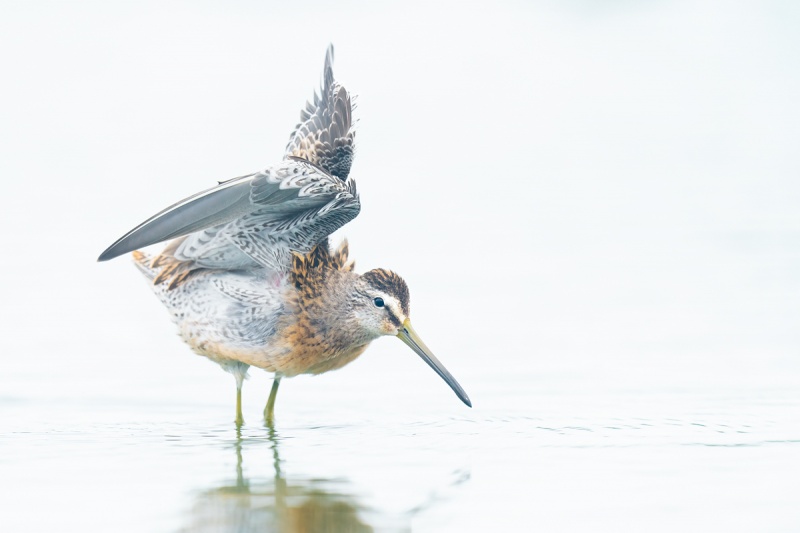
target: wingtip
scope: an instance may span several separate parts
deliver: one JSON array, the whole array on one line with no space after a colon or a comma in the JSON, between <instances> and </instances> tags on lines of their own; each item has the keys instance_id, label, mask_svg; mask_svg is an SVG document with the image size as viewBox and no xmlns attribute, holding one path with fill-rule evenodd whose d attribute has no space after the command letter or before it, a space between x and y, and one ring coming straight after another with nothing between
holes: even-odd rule
<instances>
[{"instance_id":1,"label":"wingtip","mask_svg":"<svg viewBox=\"0 0 800 533\"><path fill-rule=\"evenodd\" d=\"M465 393L464 396L460 398L464 404L471 408L472 408L472 403L468 396Z\"/></svg>"},{"instance_id":2,"label":"wingtip","mask_svg":"<svg viewBox=\"0 0 800 533\"><path fill-rule=\"evenodd\" d=\"M118 243L115 243L100 254L97 259L97 262L104 262L110 260L119 256L127 252L124 251L120 252L118 249Z\"/></svg>"}]
</instances>

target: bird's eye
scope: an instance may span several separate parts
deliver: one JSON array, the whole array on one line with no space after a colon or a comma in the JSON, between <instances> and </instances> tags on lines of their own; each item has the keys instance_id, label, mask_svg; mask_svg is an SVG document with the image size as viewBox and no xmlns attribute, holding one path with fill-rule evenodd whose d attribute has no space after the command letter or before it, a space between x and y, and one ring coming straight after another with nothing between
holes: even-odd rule
<instances>
[{"instance_id":1,"label":"bird's eye","mask_svg":"<svg viewBox=\"0 0 800 533\"><path fill-rule=\"evenodd\" d=\"M373 300L375 305L375 306L381 308L385 306L384 301L382 298L378 297L377 297Z\"/></svg>"}]
</instances>

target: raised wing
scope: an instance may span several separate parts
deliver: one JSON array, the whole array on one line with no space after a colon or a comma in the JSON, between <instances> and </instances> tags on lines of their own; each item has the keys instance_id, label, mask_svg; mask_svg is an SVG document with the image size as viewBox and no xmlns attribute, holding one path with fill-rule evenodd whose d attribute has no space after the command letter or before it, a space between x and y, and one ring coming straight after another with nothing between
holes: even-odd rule
<instances>
[{"instance_id":1,"label":"raised wing","mask_svg":"<svg viewBox=\"0 0 800 533\"><path fill-rule=\"evenodd\" d=\"M337 178L308 162L291 158L276 166L254 174L228 181L179 202L152 217L129 232L100 255L99 260L104 261L145 246L186 235L184 239L174 240L154 262L157 267L159 261L170 268L167 277L200 268L241 269L261 266L281 271L289 270L292 251L306 253L331 233L358 215L360 205L354 182Z\"/></svg>"},{"instance_id":2,"label":"raised wing","mask_svg":"<svg viewBox=\"0 0 800 533\"><path fill-rule=\"evenodd\" d=\"M143 247L201 230L211 226L227 222L252 210L249 198L249 185L255 174L224 182L213 188L197 193L166 208L131 230L109 247L99 256L98 261L105 261Z\"/></svg>"},{"instance_id":3,"label":"raised wing","mask_svg":"<svg viewBox=\"0 0 800 533\"><path fill-rule=\"evenodd\" d=\"M223 182L217 186L189 197L161 211L126 234L101 254L99 260L104 261L152 244L174 239L152 262L151 266L160 270L155 282L171 279L171 287L183 281L193 271L204 268L236 270L264 267L280 272L290 271L292 252L307 253L331 233L357 216L360 206L355 184L348 176L354 153L351 98L347 91L333 79L333 46L327 50L321 93L301 111L301 122L292 134L282 163L261 172Z\"/></svg>"},{"instance_id":4,"label":"raised wing","mask_svg":"<svg viewBox=\"0 0 800 533\"><path fill-rule=\"evenodd\" d=\"M290 136L285 155L297 157L307 160L342 180L347 180L354 155L354 133L352 129L352 109L351 98L347 90L334 79L332 67L334 52L332 44L327 51L320 95L315 92L313 101L308 101L301 113L301 121Z\"/></svg>"}]
</instances>

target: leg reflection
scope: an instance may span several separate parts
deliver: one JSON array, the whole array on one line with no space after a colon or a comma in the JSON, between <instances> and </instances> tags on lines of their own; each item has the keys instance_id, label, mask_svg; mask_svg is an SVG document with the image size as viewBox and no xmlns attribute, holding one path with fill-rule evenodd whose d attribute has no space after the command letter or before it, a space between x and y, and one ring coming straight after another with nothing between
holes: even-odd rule
<instances>
[{"instance_id":1,"label":"leg reflection","mask_svg":"<svg viewBox=\"0 0 800 533\"><path fill-rule=\"evenodd\" d=\"M235 479L223 480L202 491L197 497L186 527L182 531L212 531L229 530L245 532L254 531L306 532L313 531L340 532L370 532L374 529L363 520L363 507L349 491L346 482L288 475L286 466L280 456L282 441L279 433L272 424L267 424L266 433L242 435L242 428L237 428L232 445L236 456Z\"/></svg>"}]
</instances>

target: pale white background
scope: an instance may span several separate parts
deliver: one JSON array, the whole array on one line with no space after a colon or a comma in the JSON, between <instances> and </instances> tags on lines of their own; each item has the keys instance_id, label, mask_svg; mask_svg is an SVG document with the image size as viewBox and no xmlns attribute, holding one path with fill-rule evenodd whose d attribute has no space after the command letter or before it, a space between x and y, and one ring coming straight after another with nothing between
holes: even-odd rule
<instances>
[{"instance_id":1,"label":"pale white background","mask_svg":"<svg viewBox=\"0 0 800 533\"><path fill-rule=\"evenodd\" d=\"M7 450L0 496L14 504L4 511L16 529L52 527L65 517L36 510L58 507L88 529L102 530L133 502L150 510L131 530L174 530L182 526L187 494L202 483L202 470L132 436L139 464L123 475L115 436L129 427L160 436L159 422L220 427L232 417L234 380L183 347L165 314L127 258L96 264L95 256L124 232L166 205L221 180L257 170L279 159L302 104L318 85L326 44L336 44L336 76L358 95L358 153L353 169L364 205L360 217L344 229L360 271L382 265L400 272L411 286L414 325L471 395L476 408L469 412L419 359L394 339L378 340L362 359L338 373L284 382L278 408L282 420L302 432L285 455L334 446L360 432L302 433L316 424L387 424L374 443L402 456L373 455L367 469L354 448L340 457L292 463L307 476L347 477L377 513L402 514L434 490L420 480L471 472L463 491L436 497L414 528L440 530L478 524L508 530L538 523L555 530L585 527L709 530L705 518L727 530L793 530L798 524L800 321L800 10L794 2L509 2L475 5L461 3L259 2L2 2L0 6L0 179L2 370L0 374L0 431ZM603 452L603 437L583 443L579 432L553 443L535 427L610 427L615 419L662 421L654 435L607 437L622 446ZM753 428L746 458L713 449L687 455L685 444L716 443L714 432L692 434L690 425ZM270 382L258 369L245 387L245 418L257 422ZM431 456L420 457L397 443L423 418ZM60 430L77 432L95 450L67 459L80 444L53 437ZM147 482L171 466L174 481L159 493ZM405 460L416 483L387 480ZM628 463L629 437L646 448ZM625 463L622 473L605 471L618 460ZM122 478L116 498L106 488ZM548 483L533 483L540 472L548 472ZM215 464L210 451L197 464ZM531 499L542 504L530 517ZM618 522L623 508L632 521Z\"/></svg>"}]
</instances>

